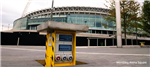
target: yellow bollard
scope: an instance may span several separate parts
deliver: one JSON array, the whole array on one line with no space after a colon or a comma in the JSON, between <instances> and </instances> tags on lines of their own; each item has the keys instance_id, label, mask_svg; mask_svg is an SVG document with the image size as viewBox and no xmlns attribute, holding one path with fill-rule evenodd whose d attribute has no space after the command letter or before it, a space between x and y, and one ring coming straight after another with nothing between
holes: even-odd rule
<instances>
[{"instance_id":1,"label":"yellow bollard","mask_svg":"<svg viewBox=\"0 0 150 67\"><path fill-rule=\"evenodd\" d=\"M143 45L144 47L144 42L140 42L142 47Z\"/></svg>"}]
</instances>

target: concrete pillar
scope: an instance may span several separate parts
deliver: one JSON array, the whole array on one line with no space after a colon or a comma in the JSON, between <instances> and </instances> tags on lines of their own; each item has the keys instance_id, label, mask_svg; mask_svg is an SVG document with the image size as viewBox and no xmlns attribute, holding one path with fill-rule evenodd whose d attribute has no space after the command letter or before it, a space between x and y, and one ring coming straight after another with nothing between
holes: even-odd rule
<instances>
[{"instance_id":1,"label":"concrete pillar","mask_svg":"<svg viewBox=\"0 0 150 67\"><path fill-rule=\"evenodd\" d=\"M133 39L131 39L131 45L133 45Z\"/></svg>"},{"instance_id":2,"label":"concrete pillar","mask_svg":"<svg viewBox=\"0 0 150 67\"><path fill-rule=\"evenodd\" d=\"M2 34L0 32L0 44L1 46L3 41L2 40Z\"/></svg>"},{"instance_id":3,"label":"concrete pillar","mask_svg":"<svg viewBox=\"0 0 150 67\"><path fill-rule=\"evenodd\" d=\"M114 38L112 38L112 43L114 47ZM113 30L113 34L114 36L114 32Z\"/></svg>"},{"instance_id":4,"label":"concrete pillar","mask_svg":"<svg viewBox=\"0 0 150 67\"><path fill-rule=\"evenodd\" d=\"M120 7L120 0L115 0L116 5L115 3L116 11L116 23L117 27L116 25L117 37L117 47L120 48L122 47L122 43L121 30L121 20Z\"/></svg>"},{"instance_id":5,"label":"concrete pillar","mask_svg":"<svg viewBox=\"0 0 150 67\"><path fill-rule=\"evenodd\" d=\"M19 43L20 37L18 37L17 44L18 47L19 45Z\"/></svg>"},{"instance_id":6,"label":"concrete pillar","mask_svg":"<svg viewBox=\"0 0 150 67\"><path fill-rule=\"evenodd\" d=\"M114 38L112 38L112 43L114 47Z\"/></svg>"},{"instance_id":7,"label":"concrete pillar","mask_svg":"<svg viewBox=\"0 0 150 67\"><path fill-rule=\"evenodd\" d=\"M30 25L30 29L31 31L31 27Z\"/></svg>"},{"instance_id":8,"label":"concrete pillar","mask_svg":"<svg viewBox=\"0 0 150 67\"><path fill-rule=\"evenodd\" d=\"M105 47L106 45L106 38L105 40Z\"/></svg>"},{"instance_id":9,"label":"concrete pillar","mask_svg":"<svg viewBox=\"0 0 150 67\"><path fill-rule=\"evenodd\" d=\"M88 46L90 46L90 39L88 39Z\"/></svg>"},{"instance_id":10,"label":"concrete pillar","mask_svg":"<svg viewBox=\"0 0 150 67\"><path fill-rule=\"evenodd\" d=\"M98 37L97 39L97 47L98 45Z\"/></svg>"},{"instance_id":11,"label":"concrete pillar","mask_svg":"<svg viewBox=\"0 0 150 67\"><path fill-rule=\"evenodd\" d=\"M126 39L126 46L127 44L127 37Z\"/></svg>"}]
</instances>

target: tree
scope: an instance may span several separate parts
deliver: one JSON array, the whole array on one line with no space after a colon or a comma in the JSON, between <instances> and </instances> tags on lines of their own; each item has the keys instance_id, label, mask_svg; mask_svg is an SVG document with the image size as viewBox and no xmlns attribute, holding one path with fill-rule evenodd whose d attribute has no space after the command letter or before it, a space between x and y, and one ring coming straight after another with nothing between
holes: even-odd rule
<instances>
[{"instance_id":1,"label":"tree","mask_svg":"<svg viewBox=\"0 0 150 67\"><path fill-rule=\"evenodd\" d=\"M135 23L140 20L140 17L137 17L140 9L140 4L138 2L134 1L127 0L125 1L120 1L120 5L121 19L121 26L124 33L125 43L125 45L127 45L126 36L127 31L128 33L135 32L133 31L134 29L133 28L135 27ZM115 5L115 1L114 0L110 0L105 2L109 3L109 7L108 5L104 5L110 9L109 12L110 15L106 16L103 16L106 21L108 21L108 23L113 23L115 26L116 23L116 18ZM114 29L116 27L114 26L113 26ZM136 26L137 28L137 25Z\"/></svg>"},{"instance_id":2,"label":"tree","mask_svg":"<svg viewBox=\"0 0 150 67\"><path fill-rule=\"evenodd\" d=\"M142 29L146 32L150 34L150 1L144 1L144 3L142 9L142 22L143 24Z\"/></svg>"}]
</instances>

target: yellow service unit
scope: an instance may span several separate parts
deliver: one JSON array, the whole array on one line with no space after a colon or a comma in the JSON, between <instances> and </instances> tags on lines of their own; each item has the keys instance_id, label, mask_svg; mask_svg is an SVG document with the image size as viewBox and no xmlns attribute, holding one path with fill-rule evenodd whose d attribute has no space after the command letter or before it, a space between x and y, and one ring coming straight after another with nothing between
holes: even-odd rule
<instances>
[{"instance_id":1,"label":"yellow service unit","mask_svg":"<svg viewBox=\"0 0 150 67\"><path fill-rule=\"evenodd\" d=\"M47 39L46 44L46 50L45 54L46 54L45 61L46 65L45 63L45 67L58 66L68 66L75 65L76 63L76 31L81 31L83 32L88 31L88 26L84 25L80 25L67 23L59 22L47 21L49 22L46 22L38 26L37 29L38 32L46 30L47 32L47 36L46 34ZM78 28L79 27L81 28Z\"/></svg>"},{"instance_id":2,"label":"yellow service unit","mask_svg":"<svg viewBox=\"0 0 150 67\"><path fill-rule=\"evenodd\" d=\"M75 65L76 58L75 54L76 56L75 51L76 53L76 32L63 31L59 31L55 30L56 31L47 33L47 37L46 48L46 56L45 60L46 64L45 66L66 66Z\"/></svg>"}]
</instances>

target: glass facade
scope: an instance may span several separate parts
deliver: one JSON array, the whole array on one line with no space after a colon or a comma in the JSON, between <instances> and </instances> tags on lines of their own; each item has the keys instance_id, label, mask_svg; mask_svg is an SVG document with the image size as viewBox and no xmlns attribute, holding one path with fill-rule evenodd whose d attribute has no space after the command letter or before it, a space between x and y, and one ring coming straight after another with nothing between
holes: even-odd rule
<instances>
[{"instance_id":1,"label":"glass facade","mask_svg":"<svg viewBox=\"0 0 150 67\"><path fill-rule=\"evenodd\" d=\"M68 14L70 15L53 15L52 21L62 22L69 23L77 24L88 25L89 27L89 29L96 29L111 30L116 30L111 27L108 27L111 26L113 26L113 23L109 23L106 21L105 20L103 17L104 16L98 15L83 15L79 14L81 15L75 14L70 14L72 15ZM14 22L14 30L23 29L25 29L36 30L36 26L50 20L50 15L43 15L41 16L37 16L31 17L27 19L28 18L23 18L18 20ZM91 33L92 32L91 30L87 33ZM104 25L109 25L109 26L105 27Z\"/></svg>"},{"instance_id":2,"label":"glass facade","mask_svg":"<svg viewBox=\"0 0 150 67\"><path fill-rule=\"evenodd\" d=\"M89 29L103 29L112 30L116 30L111 27L109 26L113 26L113 23L109 23L102 17L104 16L98 15L67 15L67 23L79 24L88 25L89 27ZM103 26L106 25L110 25L106 27Z\"/></svg>"},{"instance_id":3,"label":"glass facade","mask_svg":"<svg viewBox=\"0 0 150 67\"><path fill-rule=\"evenodd\" d=\"M16 30L23 29L27 29L27 18L22 18L20 19L15 21L13 25L13 29Z\"/></svg>"},{"instance_id":4,"label":"glass facade","mask_svg":"<svg viewBox=\"0 0 150 67\"><path fill-rule=\"evenodd\" d=\"M28 21L28 25L37 25L38 23L38 25L43 23L47 21L50 21L50 18L37 18L35 19L29 19ZM53 16L52 21L62 22L66 22L66 17L54 17Z\"/></svg>"}]
</instances>

